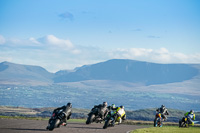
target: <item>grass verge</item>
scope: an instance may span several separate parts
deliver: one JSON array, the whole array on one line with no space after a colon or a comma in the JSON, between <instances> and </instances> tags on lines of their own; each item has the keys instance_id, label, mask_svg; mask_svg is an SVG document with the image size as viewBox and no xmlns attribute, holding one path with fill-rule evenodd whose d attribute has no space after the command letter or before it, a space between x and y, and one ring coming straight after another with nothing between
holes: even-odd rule
<instances>
[{"instance_id":1,"label":"grass verge","mask_svg":"<svg viewBox=\"0 0 200 133\"><path fill-rule=\"evenodd\" d=\"M35 117L31 117L17 116L0 116L0 119L21 119L34 120L49 120L49 118ZM67 122L78 122L83 123L87 120L83 119L71 119Z\"/></svg>"},{"instance_id":2,"label":"grass verge","mask_svg":"<svg viewBox=\"0 0 200 133\"><path fill-rule=\"evenodd\" d=\"M179 126L174 127L176 126L168 126L164 127L159 127L161 128L157 127L154 127L139 129L129 132L131 133L200 133L200 127L196 127L182 128L177 127Z\"/></svg>"},{"instance_id":3,"label":"grass verge","mask_svg":"<svg viewBox=\"0 0 200 133\"><path fill-rule=\"evenodd\" d=\"M146 121L132 120L126 120L122 123L130 125L149 125L151 126L155 123L152 121ZM163 122L163 125L166 126L178 126L178 123L172 122Z\"/></svg>"}]
</instances>

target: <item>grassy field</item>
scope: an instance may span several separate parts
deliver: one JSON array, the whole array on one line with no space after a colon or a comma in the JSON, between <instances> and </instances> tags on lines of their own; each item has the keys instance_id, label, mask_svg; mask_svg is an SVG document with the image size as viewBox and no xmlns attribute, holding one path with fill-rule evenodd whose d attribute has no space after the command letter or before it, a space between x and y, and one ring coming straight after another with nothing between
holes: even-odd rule
<instances>
[{"instance_id":1,"label":"grassy field","mask_svg":"<svg viewBox=\"0 0 200 133\"><path fill-rule=\"evenodd\" d=\"M1 116L0 114L0 119L22 119L35 120L48 120L49 118L35 117L31 117L17 116Z\"/></svg>"},{"instance_id":2,"label":"grassy field","mask_svg":"<svg viewBox=\"0 0 200 133\"><path fill-rule=\"evenodd\" d=\"M130 133L200 133L200 127L194 127L184 128L180 128L177 126L167 126L165 127L160 127L162 128L157 127L153 127L140 129L135 130Z\"/></svg>"},{"instance_id":3,"label":"grassy field","mask_svg":"<svg viewBox=\"0 0 200 133\"><path fill-rule=\"evenodd\" d=\"M1 116L0 114L0 119L21 119L34 120L49 120L49 118L35 117L31 117L17 116ZM85 123L86 121L86 119L71 119L67 121L70 122L78 122Z\"/></svg>"}]
</instances>

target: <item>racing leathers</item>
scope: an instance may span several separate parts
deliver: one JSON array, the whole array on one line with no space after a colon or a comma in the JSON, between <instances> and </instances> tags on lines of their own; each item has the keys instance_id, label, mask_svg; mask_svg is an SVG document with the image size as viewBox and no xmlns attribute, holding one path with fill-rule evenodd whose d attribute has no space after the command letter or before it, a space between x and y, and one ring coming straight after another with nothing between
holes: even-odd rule
<instances>
[{"instance_id":1,"label":"racing leathers","mask_svg":"<svg viewBox=\"0 0 200 133\"><path fill-rule=\"evenodd\" d=\"M156 111L160 113L161 113L161 117L165 120L168 118L164 115L169 115L169 114L168 110L164 107L161 107L156 110Z\"/></svg>"},{"instance_id":2,"label":"racing leathers","mask_svg":"<svg viewBox=\"0 0 200 133\"><path fill-rule=\"evenodd\" d=\"M188 118L189 124L192 124L190 125L194 126L194 124L193 120L195 120L195 114L192 112L188 112L183 115L185 116Z\"/></svg>"},{"instance_id":3,"label":"racing leathers","mask_svg":"<svg viewBox=\"0 0 200 133\"><path fill-rule=\"evenodd\" d=\"M107 102L102 103L104 104L95 105L93 109L96 108L98 108L98 111L100 114L101 119L104 120L107 115L109 110L107 108Z\"/></svg>"},{"instance_id":4,"label":"racing leathers","mask_svg":"<svg viewBox=\"0 0 200 133\"><path fill-rule=\"evenodd\" d=\"M124 108L125 107L117 107L113 110L115 110L114 114L115 113L114 117L115 121L118 121L119 123L123 122L121 121L126 119L126 114ZM114 124L114 123L113 122L113 124Z\"/></svg>"},{"instance_id":5,"label":"racing leathers","mask_svg":"<svg viewBox=\"0 0 200 133\"><path fill-rule=\"evenodd\" d=\"M71 116L72 112L72 107L71 103L68 103L68 104L61 107L55 109L53 112L54 113L60 110L62 110L65 114L66 118L65 116L62 121L64 122L63 125L66 126L67 124L67 120L69 120Z\"/></svg>"}]
</instances>

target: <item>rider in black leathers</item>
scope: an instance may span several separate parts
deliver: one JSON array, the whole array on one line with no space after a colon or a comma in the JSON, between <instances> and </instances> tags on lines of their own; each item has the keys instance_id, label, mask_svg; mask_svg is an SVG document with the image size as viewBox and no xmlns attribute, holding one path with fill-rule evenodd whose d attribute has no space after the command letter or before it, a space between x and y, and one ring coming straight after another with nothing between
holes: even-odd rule
<instances>
[{"instance_id":1,"label":"rider in black leathers","mask_svg":"<svg viewBox=\"0 0 200 133\"><path fill-rule=\"evenodd\" d=\"M63 111L64 112L65 112L66 117L61 121L63 121L63 125L66 126L67 124L67 120L69 120L72 113L72 105L69 101L69 103L66 103L68 104L61 107L57 108L53 111L54 114L57 110L58 111L62 109Z\"/></svg>"},{"instance_id":2,"label":"rider in black leathers","mask_svg":"<svg viewBox=\"0 0 200 133\"><path fill-rule=\"evenodd\" d=\"M103 104L95 105L94 108L98 108L100 111L100 116L102 120L105 118L108 112L107 106L107 102L103 102Z\"/></svg>"}]
</instances>

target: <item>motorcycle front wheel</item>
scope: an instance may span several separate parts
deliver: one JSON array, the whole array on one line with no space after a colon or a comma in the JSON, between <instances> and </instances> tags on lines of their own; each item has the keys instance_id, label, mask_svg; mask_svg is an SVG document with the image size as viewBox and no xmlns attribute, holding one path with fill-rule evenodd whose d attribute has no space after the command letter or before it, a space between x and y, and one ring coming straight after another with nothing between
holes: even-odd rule
<instances>
[{"instance_id":1,"label":"motorcycle front wheel","mask_svg":"<svg viewBox=\"0 0 200 133\"><path fill-rule=\"evenodd\" d=\"M106 120L104 125L103 128L104 129L106 129L108 127L112 120Z\"/></svg>"}]
</instances>

